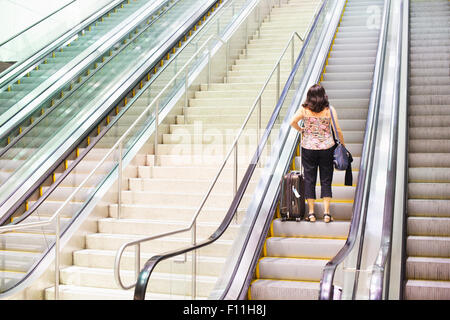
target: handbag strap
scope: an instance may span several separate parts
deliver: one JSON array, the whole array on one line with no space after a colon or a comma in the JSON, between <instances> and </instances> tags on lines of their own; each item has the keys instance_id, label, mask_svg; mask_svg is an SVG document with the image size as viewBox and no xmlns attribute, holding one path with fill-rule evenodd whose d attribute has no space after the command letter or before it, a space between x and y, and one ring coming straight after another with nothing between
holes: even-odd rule
<instances>
[{"instance_id":1,"label":"handbag strap","mask_svg":"<svg viewBox=\"0 0 450 320\"><path fill-rule=\"evenodd\" d=\"M301 175L303 175L303 171L302 158L302 149L301 142L303 138L303 133L300 133L300 143L298 147L299 149L300 167L300 171Z\"/></svg>"},{"instance_id":2,"label":"handbag strap","mask_svg":"<svg viewBox=\"0 0 450 320\"><path fill-rule=\"evenodd\" d=\"M335 139L336 139L338 144L341 144L340 140L339 135L337 132L336 125L333 114L331 107L332 109L331 105L329 108L332 121L332 130L334 130Z\"/></svg>"}]
</instances>

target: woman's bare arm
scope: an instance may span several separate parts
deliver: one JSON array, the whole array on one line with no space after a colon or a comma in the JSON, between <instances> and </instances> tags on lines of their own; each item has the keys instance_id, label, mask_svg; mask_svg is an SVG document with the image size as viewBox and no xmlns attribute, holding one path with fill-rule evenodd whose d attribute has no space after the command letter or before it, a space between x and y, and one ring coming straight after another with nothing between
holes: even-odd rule
<instances>
[{"instance_id":1,"label":"woman's bare arm","mask_svg":"<svg viewBox=\"0 0 450 320\"><path fill-rule=\"evenodd\" d=\"M298 122L304 118L303 107L300 107L299 109L293 117L290 125L298 131L301 132L303 131L301 127L298 124Z\"/></svg>"}]
</instances>

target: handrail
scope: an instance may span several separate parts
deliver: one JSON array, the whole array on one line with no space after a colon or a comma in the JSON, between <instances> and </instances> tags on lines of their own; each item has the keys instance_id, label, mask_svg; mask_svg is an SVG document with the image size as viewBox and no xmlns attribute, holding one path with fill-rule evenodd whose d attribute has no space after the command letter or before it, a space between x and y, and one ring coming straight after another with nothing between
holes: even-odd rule
<instances>
[{"instance_id":1,"label":"handrail","mask_svg":"<svg viewBox=\"0 0 450 320\"><path fill-rule=\"evenodd\" d=\"M153 82L155 78L145 84L129 103L127 108L111 121L106 130L102 131L91 143L88 147L55 182L49 189L49 191L38 200L32 208L19 218L14 220L10 225L0 226L0 233L31 228L47 226L51 224L56 220L56 236L55 247L56 251L55 266L55 296L57 300L59 296L59 271L60 233L60 217L62 210L70 201L75 195L81 189L112 153L114 150L118 149L121 155L122 144L125 138L152 107L159 104L159 100L163 94L177 78L177 76L184 72L188 75L188 71L187 67L193 59L199 55L212 38L216 38L222 42L224 41L216 36L212 35L207 40L187 62L185 65L177 74L163 89L145 109L102 159L98 162L94 169L86 176L80 184L68 197L63 203L49 219L45 221L18 224L36 210L39 206L64 179L97 143L128 109L146 90ZM119 168L121 164L122 157L119 158ZM157 125L155 120L156 127Z\"/></svg>"},{"instance_id":2,"label":"handrail","mask_svg":"<svg viewBox=\"0 0 450 320\"><path fill-rule=\"evenodd\" d=\"M312 23L303 38L307 35L304 44L279 98L261 139L258 145L250 163L238 188L235 194L232 202L224 218L218 228L205 240L187 247L167 252L159 255L155 255L146 262L139 275L136 285L134 298L140 300L144 300L148 281L152 272L158 263L164 260L201 248L214 242L225 232L232 220L242 199L251 177L256 167L270 133L274 126L277 118L288 92L288 90L294 80L295 73L298 69L305 52L305 43L309 42L311 31L314 26L320 11L314 18ZM245 126L251 113L257 105L259 98L256 98L255 103L241 127L240 133ZM234 149L239 137L237 137L234 142L227 155L226 159L228 159ZM278 62L272 72L277 68ZM288 43L284 53L290 44ZM139 247L135 250L139 253ZM295 35L292 34L291 39ZM323 4L327 3L324 0Z\"/></svg>"},{"instance_id":3,"label":"handrail","mask_svg":"<svg viewBox=\"0 0 450 320\"><path fill-rule=\"evenodd\" d=\"M49 18L60 11L67 7L78 0L73 0L53 12L49 14L40 20L29 26L28 27L12 36L8 39L0 43L0 47L7 43L16 38L22 34L26 32L35 26L39 24L43 21Z\"/></svg>"},{"instance_id":4,"label":"handrail","mask_svg":"<svg viewBox=\"0 0 450 320\"><path fill-rule=\"evenodd\" d=\"M231 155L236 149L237 144L250 118L258 105L261 109L261 97L271 78L275 71L279 69L281 60L296 35L302 41L302 37L296 32L293 32L281 55L260 91L260 92L256 98L254 103L247 115L228 152L219 168L217 173L211 183L201 202L187 227L172 231L162 233L149 237L129 242L122 245L118 251L116 258L115 267L116 265L115 272L116 280L123 289L129 289L135 286L135 284L125 287L120 279L120 259L125 249L130 246L176 234L191 230L194 226L198 217L210 195L226 164ZM257 121L258 125L260 125L260 121ZM261 115L260 111L257 115Z\"/></svg>"},{"instance_id":5,"label":"handrail","mask_svg":"<svg viewBox=\"0 0 450 320\"><path fill-rule=\"evenodd\" d=\"M363 147L356 191L351 222L348 236L344 245L339 251L325 266L320 284L319 300L332 300L334 292L333 282L336 269L350 253L356 243L359 227L363 228L360 234L364 234L364 229L368 203L368 198L374 154L376 131L377 131L376 122L378 118L378 107L381 96L381 82L385 57L385 46L387 35L387 26L389 19L390 6L391 0L385 0L384 5L384 10L379 39L373 79L373 83L369 103L368 119L366 124ZM357 270L359 266L361 255L359 250ZM361 250L362 243L358 249ZM364 237L361 237L361 243Z\"/></svg>"},{"instance_id":6,"label":"handrail","mask_svg":"<svg viewBox=\"0 0 450 320\"><path fill-rule=\"evenodd\" d=\"M379 253L373 266L369 294L369 300L381 300L383 295L385 269L390 257L392 243L392 231L396 189L396 181L398 141L399 119L400 84L402 61L402 47L403 35L402 31L403 23L403 10L404 2L402 0L400 7L399 30L395 33L399 36L397 46L397 57L395 69L395 83L393 93L393 106L394 114L391 119L390 130L390 140L386 190L383 214L383 222Z\"/></svg>"}]
</instances>

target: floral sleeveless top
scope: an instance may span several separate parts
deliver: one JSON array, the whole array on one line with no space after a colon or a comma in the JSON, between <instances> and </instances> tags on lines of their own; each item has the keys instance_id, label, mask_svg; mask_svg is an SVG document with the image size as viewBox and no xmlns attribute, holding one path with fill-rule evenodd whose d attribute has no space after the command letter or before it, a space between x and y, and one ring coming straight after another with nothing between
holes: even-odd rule
<instances>
[{"instance_id":1,"label":"floral sleeveless top","mask_svg":"<svg viewBox=\"0 0 450 320\"><path fill-rule=\"evenodd\" d=\"M301 145L303 148L313 150L325 150L330 148L335 145L335 143L331 129L331 117L316 117L309 115L304 114L304 128Z\"/></svg>"}]
</instances>

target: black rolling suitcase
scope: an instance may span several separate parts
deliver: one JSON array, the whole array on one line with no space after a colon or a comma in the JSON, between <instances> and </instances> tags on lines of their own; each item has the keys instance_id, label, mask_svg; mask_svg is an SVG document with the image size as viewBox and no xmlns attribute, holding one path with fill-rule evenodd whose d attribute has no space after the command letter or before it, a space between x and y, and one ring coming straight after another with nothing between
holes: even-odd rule
<instances>
[{"instance_id":1,"label":"black rolling suitcase","mask_svg":"<svg viewBox=\"0 0 450 320\"><path fill-rule=\"evenodd\" d=\"M283 176L282 180L280 213L282 221L291 220L300 221L305 215L305 208L304 177L302 172L298 171L292 171Z\"/></svg>"}]
</instances>

